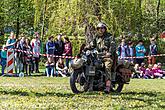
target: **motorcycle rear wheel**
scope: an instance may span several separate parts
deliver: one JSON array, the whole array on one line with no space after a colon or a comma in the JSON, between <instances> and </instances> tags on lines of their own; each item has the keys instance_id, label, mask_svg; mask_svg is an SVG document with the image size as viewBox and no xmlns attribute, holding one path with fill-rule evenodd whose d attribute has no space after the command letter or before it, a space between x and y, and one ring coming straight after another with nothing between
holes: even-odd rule
<instances>
[{"instance_id":1,"label":"motorcycle rear wheel","mask_svg":"<svg viewBox=\"0 0 165 110\"><path fill-rule=\"evenodd\" d=\"M88 84L84 82L82 86L82 84L80 84L80 78L83 78L80 76L82 75L76 72L73 72L70 77L70 85L72 92L76 94L85 92L86 90L87 92L87 85L85 84Z\"/></svg>"}]
</instances>

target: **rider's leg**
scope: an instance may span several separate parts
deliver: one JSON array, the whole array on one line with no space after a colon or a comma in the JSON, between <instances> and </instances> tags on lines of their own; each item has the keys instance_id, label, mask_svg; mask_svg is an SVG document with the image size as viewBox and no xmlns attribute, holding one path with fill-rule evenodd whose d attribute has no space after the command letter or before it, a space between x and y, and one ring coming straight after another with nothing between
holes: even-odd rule
<instances>
[{"instance_id":1,"label":"rider's leg","mask_svg":"<svg viewBox=\"0 0 165 110\"><path fill-rule=\"evenodd\" d=\"M106 87L104 91L107 93L111 92L110 91L111 81L111 74L112 60L110 58L106 58L105 61L105 65L106 79Z\"/></svg>"}]
</instances>

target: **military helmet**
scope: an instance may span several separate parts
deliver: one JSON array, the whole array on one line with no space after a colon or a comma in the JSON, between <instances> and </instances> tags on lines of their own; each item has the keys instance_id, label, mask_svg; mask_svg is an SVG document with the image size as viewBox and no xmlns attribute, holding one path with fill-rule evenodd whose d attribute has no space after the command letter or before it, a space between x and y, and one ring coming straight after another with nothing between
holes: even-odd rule
<instances>
[{"instance_id":1,"label":"military helmet","mask_svg":"<svg viewBox=\"0 0 165 110\"><path fill-rule=\"evenodd\" d=\"M105 23L99 22L96 27L97 29L100 28L105 28L106 30L107 27Z\"/></svg>"}]
</instances>

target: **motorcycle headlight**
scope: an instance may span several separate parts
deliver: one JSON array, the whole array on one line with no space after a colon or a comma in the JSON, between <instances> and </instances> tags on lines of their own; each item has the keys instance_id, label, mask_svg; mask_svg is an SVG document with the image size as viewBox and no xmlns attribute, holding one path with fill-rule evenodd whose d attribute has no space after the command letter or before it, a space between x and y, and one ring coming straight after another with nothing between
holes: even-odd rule
<instances>
[{"instance_id":1,"label":"motorcycle headlight","mask_svg":"<svg viewBox=\"0 0 165 110\"><path fill-rule=\"evenodd\" d=\"M80 59L74 59L72 63L71 62L71 66L73 69L77 69L83 66L83 62L84 62L82 58L78 58Z\"/></svg>"}]
</instances>

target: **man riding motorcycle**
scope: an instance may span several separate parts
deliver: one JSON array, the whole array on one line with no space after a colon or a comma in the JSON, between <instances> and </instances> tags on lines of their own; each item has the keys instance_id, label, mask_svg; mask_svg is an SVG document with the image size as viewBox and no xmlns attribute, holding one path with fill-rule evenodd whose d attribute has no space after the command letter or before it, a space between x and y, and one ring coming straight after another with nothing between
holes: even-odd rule
<instances>
[{"instance_id":1,"label":"man riding motorcycle","mask_svg":"<svg viewBox=\"0 0 165 110\"><path fill-rule=\"evenodd\" d=\"M116 50L115 40L111 34L107 32L107 28L105 24L101 22L99 23L98 24L96 28L97 29L97 33L92 43L91 44L92 47L96 48L98 52L103 53L104 59L105 68L106 76L106 87L104 91L105 93L109 93L110 92L111 78L111 77L114 79L113 77L114 77L114 74L112 74L111 70L112 64L113 64L113 60L111 58L112 55ZM113 76L111 76L111 75L113 75Z\"/></svg>"}]
</instances>

